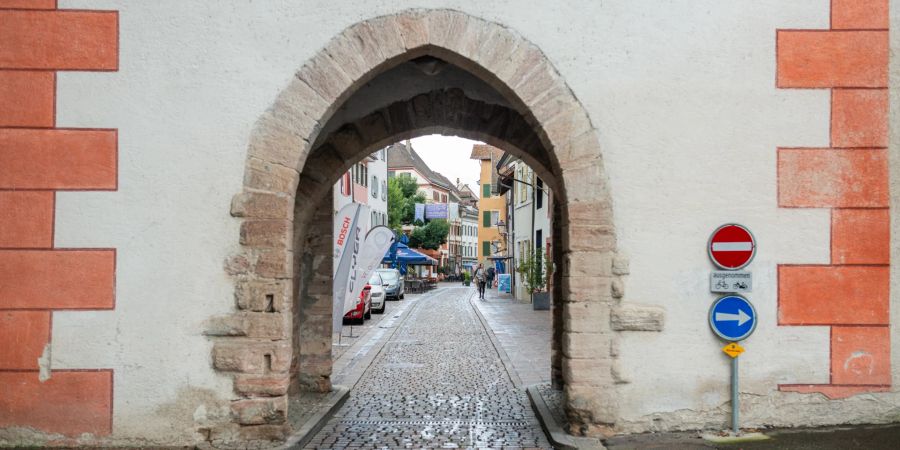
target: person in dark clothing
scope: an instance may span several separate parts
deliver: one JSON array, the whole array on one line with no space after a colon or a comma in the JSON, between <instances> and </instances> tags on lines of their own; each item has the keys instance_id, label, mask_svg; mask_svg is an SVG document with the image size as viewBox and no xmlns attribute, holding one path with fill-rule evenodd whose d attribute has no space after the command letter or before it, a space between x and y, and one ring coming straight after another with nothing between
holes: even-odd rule
<instances>
[{"instance_id":1,"label":"person in dark clothing","mask_svg":"<svg viewBox=\"0 0 900 450\"><path fill-rule=\"evenodd\" d=\"M479 295L479 299L484 299L485 287L487 279L485 271L482 264L479 264L476 269L473 275L474 280L475 280Z\"/></svg>"},{"instance_id":2,"label":"person in dark clothing","mask_svg":"<svg viewBox=\"0 0 900 450\"><path fill-rule=\"evenodd\" d=\"M491 288L493 287L493 283L496 273L495 274L495 269L493 267L489 267L486 271L487 281L487 285L490 289Z\"/></svg>"}]
</instances>

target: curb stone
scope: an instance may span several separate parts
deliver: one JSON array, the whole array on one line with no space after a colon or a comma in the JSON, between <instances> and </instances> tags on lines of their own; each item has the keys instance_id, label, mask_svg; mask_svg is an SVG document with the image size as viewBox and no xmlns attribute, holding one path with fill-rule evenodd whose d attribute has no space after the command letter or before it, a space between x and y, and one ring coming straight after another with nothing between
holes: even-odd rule
<instances>
[{"instance_id":1,"label":"curb stone","mask_svg":"<svg viewBox=\"0 0 900 450\"><path fill-rule=\"evenodd\" d=\"M572 436L565 432L561 426L556 421L539 390L537 385L532 385L525 388L534 411L544 431L554 448L562 450L604 450L607 448L597 439Z\"/></svg>"}]
</instances>

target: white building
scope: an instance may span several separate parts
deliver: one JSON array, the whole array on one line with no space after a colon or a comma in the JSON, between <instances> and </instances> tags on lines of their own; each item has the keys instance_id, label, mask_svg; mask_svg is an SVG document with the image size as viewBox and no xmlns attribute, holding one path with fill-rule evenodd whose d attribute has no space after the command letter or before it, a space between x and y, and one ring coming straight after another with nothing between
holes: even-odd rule
<instances>
[{"instance_id":1,"label":"white building","mask_svg":"<svg viewBox=\"0 0 900 450\"><path fill-rule=\"evenodd\" d=\"M511 243L506 255L513 256L509 263L514 274L514 294L519 301L531 301L531 294L528 290L521 274L516 271L518 264L530 253L540 250L542 261L552 260L551 232L552 196L549 189L527 164L507 152L497 163L496 168L501 177L498 187L501 195L505 194L509 219L506 229L508 234L507 241Z\"/></svg>"},{"instance_id":2,"label":"white building","mask_svg":"<svg viewBox=\"0 0 900 450\"><path fill-rule=\"evenodd\" d=\"M384 148L373 153L356 164L342 176L334 186L334 214L346 205L353 202L369 206L370 212L369 226L362 231L366 232L372 227L378 225L387 225L388 221L387 210L387 153Z\"/></svg>"},{"instance_id":3,"label":"white building","mask_svg":"<svg viewBox=\"0 0 900 450\"><path fill-rule=\"evenodd\" d=\"M570 430L594 435L720 427L726 420L730 367L720 339L709 330L710 286L709 234L721 224L735 222L750 227L759 244L752 264L754 305L761 321L741 358L741 419L748 428L896 422L900 394L900 263L900 105L900 0L733 0L520 2L457 0L371 2L367 1L0 1L0 311L12 321L0 328L0 428L54 441L61 434L89 445L205 446L207 439L245 440L281 430L284 414L267 414L265 425L247 411L289 411L286 385L329 390L332 371L329 325L331 268L325 264L334 198L328 193L350 163L369 180L369 152L390 142L442 132L493 144L526 160L556 193L558 300L566 313L553 322L552 379L562 389ZM266 375L265 393L247 377ZM346 189L359 201L351 174Z\"/></svg>"}]
</instances>

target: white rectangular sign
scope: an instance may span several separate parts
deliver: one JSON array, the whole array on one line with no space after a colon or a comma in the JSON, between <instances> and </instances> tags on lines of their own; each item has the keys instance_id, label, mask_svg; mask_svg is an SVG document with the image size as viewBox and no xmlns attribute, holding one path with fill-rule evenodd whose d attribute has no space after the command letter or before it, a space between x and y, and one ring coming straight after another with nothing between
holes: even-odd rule
<instances>
[{"instance_id":1,"label":"white rectangular sign","mask_svg":"<svg viewBox=\"0 0 900 450\"><path fill-rule=\"evenodd\" d=\"M716 293L729 293L752 292L752 276L751 272L745 271L712 271L710 277L710 291Z\"/></svg>"}]
</instances>

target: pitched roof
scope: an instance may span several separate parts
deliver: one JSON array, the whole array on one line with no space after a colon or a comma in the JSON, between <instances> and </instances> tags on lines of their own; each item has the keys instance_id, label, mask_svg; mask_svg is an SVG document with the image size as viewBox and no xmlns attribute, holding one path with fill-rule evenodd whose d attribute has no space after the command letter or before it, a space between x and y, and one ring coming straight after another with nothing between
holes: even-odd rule
<instances>
[{"instance_id":1,"label":"pitched roof","mask_svg":"<svg viewBox=\"0 0 900 450\"><path fill-rule=\"evenodd\" d=\"M455 187L452 182L442 175L432 170L411 147L404 142L398 142L388 147L388 169L405 168L411 167L424 176L430 183L450 191L454 191Z\"/></svg>"},{"instance_id":2,"label":"pitched roof","mask_svg":"<svg viewBox=\"0 0 900 450\"><path fill-rule=\"evenodd\" d=\"M485 160L491 160L496 161L500 159L504 153L503 151L495 147L485 144L478 144L474 145L471 153L470 159Z\"/></svg>"}]
</instances>

